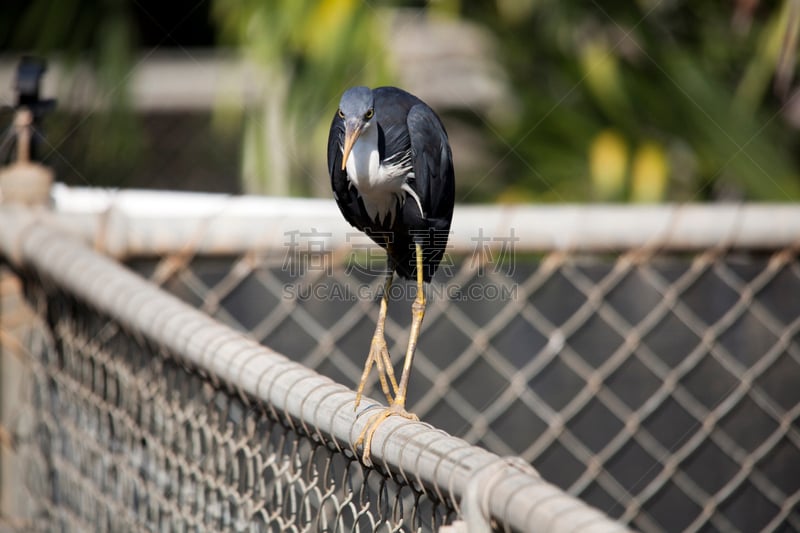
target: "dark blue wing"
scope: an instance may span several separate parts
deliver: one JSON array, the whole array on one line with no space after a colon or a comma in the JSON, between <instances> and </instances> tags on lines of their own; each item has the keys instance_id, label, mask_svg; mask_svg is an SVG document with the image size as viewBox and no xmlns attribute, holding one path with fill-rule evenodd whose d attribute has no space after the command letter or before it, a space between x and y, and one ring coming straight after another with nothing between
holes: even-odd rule
<instances>
[{"instance_id":1,"label":"dark blue wing","mask_svg":"<svg viewBox=\"0 0 800 533\"><path fill-rule=\"evenodd\" d=\"M451 151L446 132L439 118L427 105L421 103L411 108L408 114L407 123L412 152L414 179L410 184L417 194L421 203L426 226L438 229L449 229L454 203L454 172Z\"/></svg>"},{"instance_id":2,"label":"dark blue wing","mask_svg":"<svg viewBox=\"0 0 800 533\"><path fill-rule=\"evenodd\" d=\"M407 92L394 87L381 87L374 89L373 94L379 129L379 152L383 160L388 156L409 150L411 146L407 124L407 117L409 112L415 105L423 104L421 100Z\"/></svg>"},{"instance_id":3,"label":"dark blue wing","mask_svg":"<svg viewBox=\"0 0 800 533\"><path fill-rule=\"evenodd\" d=\"M411 279L416 279L415 244L421 244L423 251L423 280L430 281L442 260L448 239L453 210L454 196L454 173L450 148L445 130L436 114L426 105L420 102L410 109L406 118L414 175L407 183L415 193L419 201L409 195L403 204L402 215L396 222L394 232L395 245L391 255L398 275Z\"/></svg>"}]
</instances>

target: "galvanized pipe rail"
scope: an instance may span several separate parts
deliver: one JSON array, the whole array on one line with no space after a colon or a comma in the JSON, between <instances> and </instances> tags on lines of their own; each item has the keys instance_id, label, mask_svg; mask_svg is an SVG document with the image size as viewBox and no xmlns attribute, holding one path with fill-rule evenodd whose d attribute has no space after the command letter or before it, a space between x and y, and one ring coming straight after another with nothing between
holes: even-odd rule
<instances>
[{"instance_id":1,"label":"galvanized pipe rail","mask_svg":"<svg viewBox=\"0 0 800 533\"><path fill-rule=\"evenodd\" d=\"M315 238L329 250L351 248L351 236L361 234L346 223L331 199L274 198L212 194L70 188L58 184L53 190L54 208L46 217L56 226L92 244L94 248L114 257L172 254L185 250L200 255L241 253L245 251L284 249L292 232L315 230ZM468 254L484 247L501 247L504 239L512 238L517 252L598 252L637 249L648 251L694 251L712 249L772 249L800 244L800 207L792 204L729 204L647 205L547 205L457 206L447 250ZM170 232L162 231L167 224Z\"/></svg>"},{"instance_id":2,"label":"galvanized pipe rail","mask_svg":"<svg viewBox=\"0 0 800 533\"><path fill-rule=\"evenodd\" d=\"M371 400L364 401L358 412L353 411L355 392L256 343L170 295L120 265L115 260L91 250L86 244L50 226L51 214L4 206L0 211L0 253L19 266L30 268L90 305L199 368L283 413L306 433L331 444L347 455L355 454L352 445L378 404ZM623 531L627 528L540 478L533 470L469 444L423 423L391 418L376 431L373 442L373 461L416 487L453 499L467 518L467 531L484 531L490 516L517 531L565 532L570 531L596 533Z\"/></svg>"}]
</instances>

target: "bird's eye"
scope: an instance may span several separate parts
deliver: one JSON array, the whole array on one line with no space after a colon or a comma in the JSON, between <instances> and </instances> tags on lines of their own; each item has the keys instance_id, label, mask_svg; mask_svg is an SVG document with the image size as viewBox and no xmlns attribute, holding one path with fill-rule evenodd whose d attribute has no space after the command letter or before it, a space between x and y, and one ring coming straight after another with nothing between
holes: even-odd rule
<instances>
[{"instance_id":1,"label":"bird's eye","mask_svg":"<svg viewBox=\"0 0 800 533\"><path fill-rule=\"evenodd\" d=\"M344 118L344 114L342 110L340 109L338 109L337 113L340 118Z\"/></svg>"},{"instance_id":2,"label":"bird's eye","mask_svg":"<svg viewBox=\"0 0 800 533\"><path fill-rule=\"evenodd\" d=\"M371 119L374 115L374 110L372 109L370 109L365 113L364 118L367 120Z\"/></svg>"}]
</instances>

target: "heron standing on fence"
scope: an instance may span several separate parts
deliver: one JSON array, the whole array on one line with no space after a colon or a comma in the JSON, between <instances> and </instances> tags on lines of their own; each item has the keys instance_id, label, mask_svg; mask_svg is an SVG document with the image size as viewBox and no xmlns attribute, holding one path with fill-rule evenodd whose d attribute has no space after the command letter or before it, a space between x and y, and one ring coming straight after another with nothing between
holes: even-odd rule
<instances>
[{"instance_id":1,"label":"heron standing on fence","mask_svg":"<svg viewBox=\"0 0 800 533\"><path fill-rule=\"evenodd\" d=\"M384 287L377 324L364 370L358 387L355 405L358 407L372 365L376 365L381 386L390 406L372 417L356 443L364 446L363 461L369 465L371 441L377 427L389 416L396 415L415 420L416 416L406 411L405 406L409 377L425 308L424 282L430 281L440 262L447 242L454 204L454 174L451 151L444 126L433 110L418 98L398 88L382 87L371 90L366 87L352 87L344 93L331 125L328 143L328 164L334 197L345 219L353 226L364 232L387 252L390 266ZM406 279L417 280L417 291L412 306L411 331L399 384L396 380L384 335L389 294L394 272Z\"/></svg>"}]
</instances>

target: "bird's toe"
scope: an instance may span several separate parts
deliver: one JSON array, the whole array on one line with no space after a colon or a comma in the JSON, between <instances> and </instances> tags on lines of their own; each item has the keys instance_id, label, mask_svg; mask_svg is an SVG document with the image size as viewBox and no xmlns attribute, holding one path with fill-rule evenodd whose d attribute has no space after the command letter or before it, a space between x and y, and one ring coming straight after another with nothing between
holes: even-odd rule
<instances>
[{"instance_id":1,"label":"bird's toe","mask_svg":"<svg viewBox=\"0 0 800 533\"><path fill-rule=\"evenodd\" d=\"M412 421L419 421L419 417L415 414L407 411L404 406L394 403L393 404L370 416L369 420L356 441L355 446L357 448L363 446L362 462L367 466L372 466L371 455L373 437L379 426L388 418L392 416L399 416Z\"/></svg>"}]
</instances>

